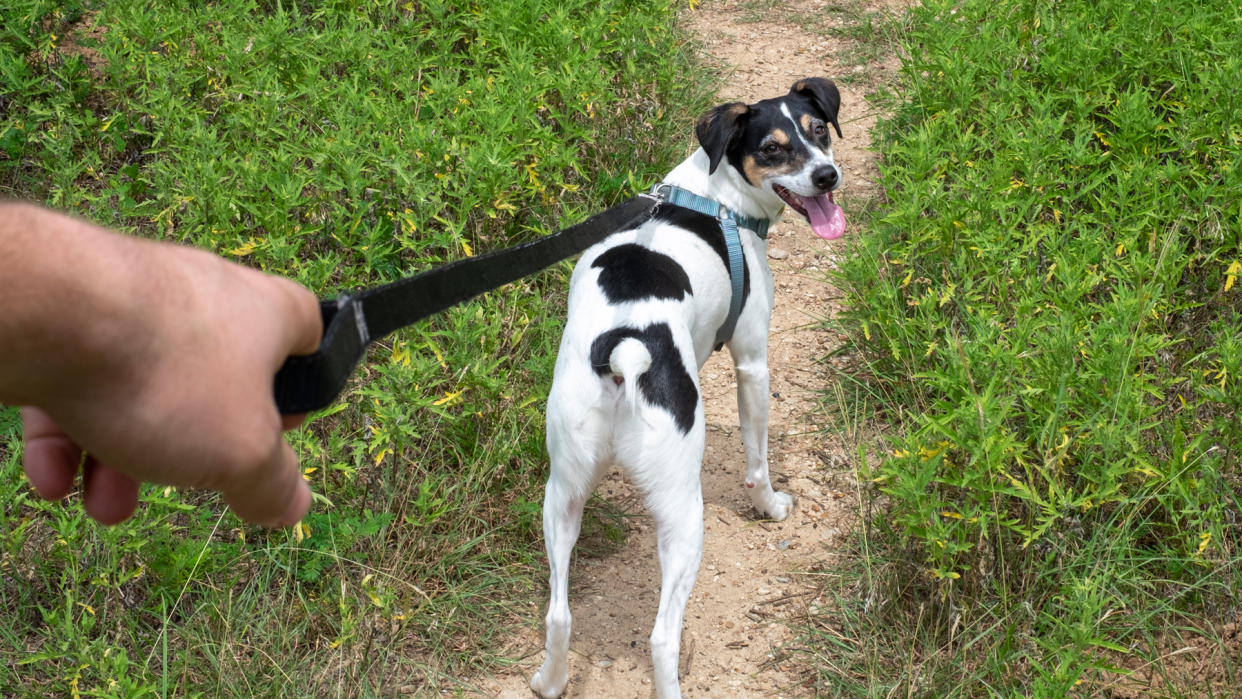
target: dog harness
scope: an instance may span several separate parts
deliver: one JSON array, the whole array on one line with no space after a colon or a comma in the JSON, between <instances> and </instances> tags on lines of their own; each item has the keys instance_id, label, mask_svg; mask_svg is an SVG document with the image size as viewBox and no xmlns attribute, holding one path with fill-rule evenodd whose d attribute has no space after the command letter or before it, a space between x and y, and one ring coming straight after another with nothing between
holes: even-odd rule
<instances>
[{"instance_id":1,"label":"dog harness","mask_svg":"<svg viewBox=\"0 0 1242 699\"><path fill-rule=\"evenodd\" d=\"M761 239L766 239L770 219L742 215L716 201L675 186L662 183L652 187L651 194L661 201L711 216L718 221L726 246L732 291L729 312L723 325L718 329L715 340L715 349L719 350L732 337L742 308L745 271L743 254L738 227L750 229Z\"/></svg>"}]
</instances>

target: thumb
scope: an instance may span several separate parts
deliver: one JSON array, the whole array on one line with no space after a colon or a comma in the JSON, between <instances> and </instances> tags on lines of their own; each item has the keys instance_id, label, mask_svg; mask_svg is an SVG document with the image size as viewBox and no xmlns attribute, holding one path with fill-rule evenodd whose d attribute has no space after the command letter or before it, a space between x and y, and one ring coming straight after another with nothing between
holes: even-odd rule
<instances>
[{"instance_id":1,"label":"thumb","mask_svg":"<svg viewBox=\"0 0 1242 699\"><path fill-rule=\"evenodd\" d=\"M269 462L263 466L251 470L251 476L240 480L224 492L225 500L238 516L250 522L277 528L290 526L301 520L309 510L311 502L310 487L300 473L297 456L289 445L277 436L277 446Z\"/></svg>"},{"instance_id":2,"label":"thumb","mask_svg":"<svg viewBox=\"0 0 1242 699\"><path fill-rule=\"evenodd\" d=\"M280 289L286 305L284 311L286 336L285 347L289 355L300 355L311 354L317 350L322 340L323 324L318 300L309 290L297 283L283 278L271 277Z\"/></svg>"},{"instance_id":3,"label":"thumb","mask_svg":"<svg viewBox=\"0 0 1242 699\"><path fill-rule=\"evenodd\" d=\"M276 286L278 298L282 300L283 340L277 360L281 364L290 356L308 355L316 352L321 343L323 331L323 322L318 300L309 290L293 281L270 275L269 280ZM282 430L292 430L303 423L305 414L281 415Z\"/></svg>"}]
</instances>

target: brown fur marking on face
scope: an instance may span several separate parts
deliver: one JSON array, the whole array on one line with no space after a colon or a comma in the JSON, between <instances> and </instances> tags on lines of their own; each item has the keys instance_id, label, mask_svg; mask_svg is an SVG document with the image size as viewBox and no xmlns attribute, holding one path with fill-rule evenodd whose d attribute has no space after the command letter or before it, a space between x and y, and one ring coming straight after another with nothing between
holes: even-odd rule
<instances>
[{"instance_id":1,"label":"brown fur marking on face","mask_svg":"<svg viewBox=\"0 0 1242 699\"><path fill-rule=\"evenodd\" d=\"M743 165L742 172L748 182L755 186L761 181L765 170L757 165L756 161L753 155L748 154L743 159Z\"/></svg>"},{"instance_id":2,"label":"brown fur marking on face","mask_svg":"<svg viewBox=\"0 0 1242 699\"><path fill-rule=\"evenodd\" d=\"M742 172L747 181L758 187L765 177L770 177L793 172L802 167L805 157L794 157L774 165L760 165L753 154L748 154L742 160Z\"/></svg>"},{"instance_id":3,"label":"brown fur marking on face","mask_svg":"<svg viewBox=\"0 0 1242 699\"><path fill-rule=\"evenodd\" d=\"M809 114L802 114L799 119L800 124L805 133L809 134L812 133L813 121L813 117Z\"/></svg>"},{"instance_id":4,"label":"brown fur marking on face","mask_svg":"<svg viewBox=\"0 0 1242 699\"><path fill-rule=\"evenodd\" d=\"M788 146L790 142L790 137L783 129L774 129L770 134L773 141L782 146Z\"/></svg>"}]
</instances>

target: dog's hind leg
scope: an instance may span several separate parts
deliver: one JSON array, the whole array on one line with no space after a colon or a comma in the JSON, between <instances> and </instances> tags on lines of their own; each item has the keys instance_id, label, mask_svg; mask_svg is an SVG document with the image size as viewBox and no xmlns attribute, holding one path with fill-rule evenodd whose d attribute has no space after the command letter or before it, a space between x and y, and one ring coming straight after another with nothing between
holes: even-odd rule
<instances>
[{"instance_id":1,"label":"dog's hind leg","mask_svg":"<svg viewBox=\"0 0 1242 699\"><path fill-rule=\"evenodd\" d=\"M665 503L651 507L657 524L659 561L661 566L661 596L657 615L650 638L656 694L659 699L680 698L679 677L679 654L685 607L695 583L703 552L703 501L696 473L692 492L679 492L675 498L668 498L669 492L664 494Z\"/></svg>"},{"instance_id":2,"label":"dog's hind leg","mask_svg":"<svg viewBox=\"0 0 1242 699\"><path fill-rule=\"evenodd\" d=\"M571 630L571 615L568 603L568 572L572 550L579 536L586 496L572 496L553 474L546 488L543 509L543 519L545 542L550 571L550 600L546 618L546 657L544 663L531 680L530 687L543 698L561 697L568 681L568 647Z\"/></svg>"}]
</instances>

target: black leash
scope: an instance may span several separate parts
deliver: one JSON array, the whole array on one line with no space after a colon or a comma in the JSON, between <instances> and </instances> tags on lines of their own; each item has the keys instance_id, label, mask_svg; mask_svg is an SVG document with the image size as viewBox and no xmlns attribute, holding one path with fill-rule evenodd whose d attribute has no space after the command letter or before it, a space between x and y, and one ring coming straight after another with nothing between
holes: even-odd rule
<instances>
[{"instance_id":1,"label":"black leash","mask_svg":"<svg viewBox=\"0 0 1242 699\"><path fill-rule=\"evenodd\" d=\"M377 288L362 290L320 303L324 332L320 347L314 354L288 357L275 377L275 400L282 414L300 414L328 406L339 394L370 343L398 329L577 254L615 232L636 227L650 217L659 201L646 194L634 197L569 228L531 242L454 262Z\"/></svg>"}]
</instances>

